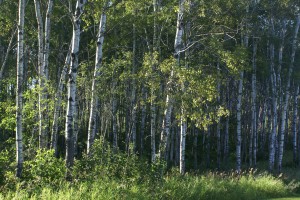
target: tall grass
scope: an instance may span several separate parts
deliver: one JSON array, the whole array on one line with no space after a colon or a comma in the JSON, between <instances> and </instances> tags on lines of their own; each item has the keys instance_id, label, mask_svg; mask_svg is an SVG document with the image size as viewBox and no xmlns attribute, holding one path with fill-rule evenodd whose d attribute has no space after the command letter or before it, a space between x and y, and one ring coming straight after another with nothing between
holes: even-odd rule
<instances>
[{"instance_id":1,"label":"tall grass","mask_svg":"<svg viewBox=\"0 0 300 200\"><path fill-rule=\"evenodd\" d=\"M73 170L73 182L66 182L64 178L65 170L63 160L53 157L53 152L49 151L38 151L34 158L27 161L24 165L24 174L22 179L16 179L12 170L7 170L3 176L3 184L0 185L0 199L12 199L17 200L21 199L46 200L87 200L102 199L106 200L111 199L172 199L229 200L247 200L266 199L291 196L295 191L298 192L300 187L299 179L293 179L300 176L298 170L293 169L280 178L276 178L268 173L258 173L251 170L238 174L231 172L222 173L218 172L208 172L200 174L187 174L183 176L179 174L177 170L169 171L163 176L161 175L166 164L158 162L155 164L151 164L147 161L139 158L135 155L130 155L120 152L113 152L111 148L100 141L94 143L94 151L92 156L86 156L76 161Z\"/></svg>"},{"instance_id":2,"label":"tall grass","mask_svg":"<svg viewBox=\"0 0 300 200\"><path fill-rule=\"evenodd\" d=\"M251 200L272 198L289 196L291 193L282 181L267 174L255 175L246 175L240 176L209 173L201 176L193 175L188 175L182 176L173 174L165 177L163 180L152 183L142 183L134 182L130 184L125 184L124 181L110 178L100 178L92 182L77 182L71 183L63 182L57 187L53 187L45 185L41 187L37 186L30 194L26 191L26 188L16 191L10 191L5 194L0 195L0 199L30 199L64 200L109 199L192 199L215 200Z\"/></svg>"}]
</instances>

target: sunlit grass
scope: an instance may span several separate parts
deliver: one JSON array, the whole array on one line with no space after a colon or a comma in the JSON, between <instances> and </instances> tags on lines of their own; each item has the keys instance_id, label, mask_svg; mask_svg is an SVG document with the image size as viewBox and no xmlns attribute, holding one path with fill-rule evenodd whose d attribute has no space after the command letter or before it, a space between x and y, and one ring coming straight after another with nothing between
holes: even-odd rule
<instances>
[{"instance_id":1,"label":"sunlit grass","mask_svg":"<svg viewBox=\"0 0 300 200\"><path fill-rule=\"evenodd\" d=\"M189 175L181 176L177 174L166 176L163 180L148 184L134 182L128 185L125 181L103 178L90 182L75 182L73 183L61 182L61 185L55 188L48 187L44 184L41 189L38 187L29 194L25 188L15 192L11 191L4 194L0 195L0 199L27 199L38 200L38 199L57 200L105 199L183 199L224 200L242 200L266 199L293 196L291 191L286 187L283 181L267 174L247 175L238 176L238 175L208 173L204 175Z\"/></svg>"}]
</instances>

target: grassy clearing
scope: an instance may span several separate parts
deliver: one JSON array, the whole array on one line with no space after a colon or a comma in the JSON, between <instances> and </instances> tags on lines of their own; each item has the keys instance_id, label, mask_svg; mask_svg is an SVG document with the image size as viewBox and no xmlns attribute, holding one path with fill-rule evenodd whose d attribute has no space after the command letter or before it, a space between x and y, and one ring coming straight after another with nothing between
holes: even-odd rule
<instances>
[{"instance_id":1,"label":"grassy clearing","mask_svg":"<svg viewBox=\"0 0 300 200\"><path fill-rule=\"evenodd\" d=\"M103 178L93 181L87 181L68 183L63 181L55 187L48 185L37 185L28 190L28 188L20 189L15 192L11 190L1 194L0 199L27 199L38 200L38 199L57 200L105 199L192 199L215 200L244 200L267 199L292 196L292 193L284 182L267 174L263 174L254 176L246 175L240 176L209 173L201 176L191 175L181 176L172 174L159 181L145 183L136 181L131 182L127 180L118 179Z\"/></svg>"},{"instance_id":2,"label":"grassy clearing","mask_svg":"<svg viewBox=\"0 0 300 200\"><path fill-rule=\"evenodd\" d=\"M80 160L76 160L73 170L73 182L66 182L64 177L65 169L63 160L53 157L53 152L49 151L38 151L35 158L24 163L24 174L21 180L15 178L14 173L14 168L8 168L2 176L0 188L0 199L8 199L21 200L25 199L40 200L60 200L129 199L173 199L230 200L256 200L295 197L290 199L300 199L296 198L296 194L300 195L300 172L295 168L286 168L282 175L274 176L264 172L258 172L251 169L240 174L236 174L234 171L222 172L209 172L198 174L188 174L181 176L176 170L164 171L166 164L158 162L154 164L141 160L136 155L130 156L120 153L114 154L109 147L103 148L101 143L95 143L96 150L91 157L84 157Z\"/></svg>"}]
</instances>

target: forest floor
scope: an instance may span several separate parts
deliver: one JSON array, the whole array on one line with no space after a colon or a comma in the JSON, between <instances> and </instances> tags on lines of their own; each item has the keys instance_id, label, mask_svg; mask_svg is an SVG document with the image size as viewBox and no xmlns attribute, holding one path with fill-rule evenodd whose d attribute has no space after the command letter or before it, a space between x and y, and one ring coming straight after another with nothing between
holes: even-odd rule
<instances>
[{"instance_id":1,"label":"forest floor","mask_svg":"<svg viewBox=\"0 0 300 200\"><path fill-rule=\"evenodd\" d=\"M241 174L237 174L234 170L217 171L200 169L199 171L187 172L184 176L180 174L177 167L167 170L163 174L164 163L151 164L136 157L125 154L110 154L106 152L109 156L98 153L93 158L87 157L75 162L72 181L65 181L65 169L63 160L53 157L53 152L38 152L34 159L26 162L24 166L24 176L21 180L14 177L14 168L9 169L3 174L2 183L0 186L0 200L12 199L19 200L27 199L34 200L47 199L52 200L60 200L129 199L148 199L152 200L159 199L177 199L187 200L192 199L199 200L259 200L263 199L272 200L300 200L300 169L286 161L283 172L279 174L271 174L265 171L252 169L244 170ZM266 169L266 163L261 162L258 169ZM243 169L248 168L243 165Z\"/></svg>"}]
</instances>

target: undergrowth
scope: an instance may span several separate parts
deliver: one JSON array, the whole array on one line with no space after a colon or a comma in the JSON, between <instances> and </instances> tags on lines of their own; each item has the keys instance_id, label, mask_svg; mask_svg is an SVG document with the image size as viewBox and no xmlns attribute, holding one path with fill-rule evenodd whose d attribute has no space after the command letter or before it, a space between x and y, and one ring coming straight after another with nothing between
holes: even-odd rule
<instances>
[{"instance_id":1,"label":"undergrowth","mask_svg":"<svg viewBox=\"0 0 300 200\"><path fill-rule=\"evenodd\" d=\"M52 151L38 151L34 158L26 162L24 166L24 173L22 179L16 179L11 170L6 170L3 176L1 187L0 199L44 199L63 200L114 199L192 199L215 200L248 200L265 199L290 196L299 191L299 181L287 178L283 176L279 177L275 177L265 172L259 173L255 171L251 170L238 174L234 172L209 172L200 174L190 174L188 173L183 176L175 169L164 171L165 167L163 163L150 164L147 160L142 160L135 155L128 155L113 149L100 140L95 142L94 148L92 154L76 161L73 170L73 179L70 183L64 180L65 169L63 160L55 158Z\"/></svg>"}]
</instances>

